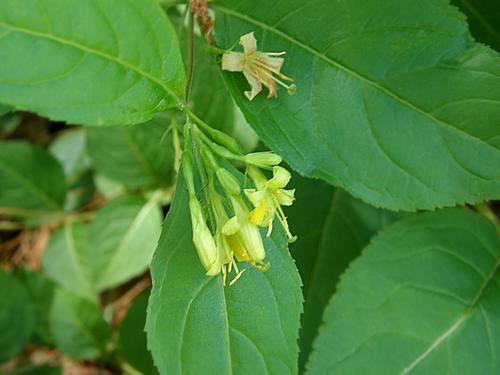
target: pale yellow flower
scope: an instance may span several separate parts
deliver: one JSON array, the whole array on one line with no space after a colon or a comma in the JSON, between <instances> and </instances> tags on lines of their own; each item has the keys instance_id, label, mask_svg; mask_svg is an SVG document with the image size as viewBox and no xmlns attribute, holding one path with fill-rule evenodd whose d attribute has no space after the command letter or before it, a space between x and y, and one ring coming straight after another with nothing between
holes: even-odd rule
<instances>
[{"instance_id":1,"label":"pale yellow flower","mask_svg":"<svg viewBox=\"0 0 500 375\"><path fill-rule=\"evenodd\" d=\"M262 91L262 83L268 88L269 92L267 98L277 96L277 88L276 83L286 88L289 94L293 94L297 88L294 84L288 85L281 80L292 82L294 80L284 75L280 71L284 62L283 58L279 57L287 52L263 52L257 51L257 43L253 32L241 36L240 40L240 44L243 48L244 52L229 52L222 55L222 69L233 72L242 72L249 83L251 87L251 91L245 91L246 97L251 100Z\"/></svg>"},{"instance_id":2,"label":"pale yellow flower","mask_svg":"<svg viewBox=\"0 0 500 375\"><path fill-rule=\"evenodd\" d=\"M278 166L273 166L273 177L269 180L256 168L250 167L248 172L257 189L245 189L245 194L255 208L249 215L249 223L263 227L268 227L268 237L272 231L272 223L275 216L277 216L285 230L290 242L293 242L296 238L290 233L287 221L281 206L291 206L295 199L295 189L285 189L291 177L290 173L285 168Z\"/></svg>"}]
</instances>

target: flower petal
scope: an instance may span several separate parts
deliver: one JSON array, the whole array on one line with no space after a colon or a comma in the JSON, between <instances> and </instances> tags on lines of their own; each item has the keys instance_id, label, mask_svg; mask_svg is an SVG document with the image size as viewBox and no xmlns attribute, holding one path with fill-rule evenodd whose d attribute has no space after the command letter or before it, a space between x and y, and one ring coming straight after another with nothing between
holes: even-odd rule
<instances>
[{"instance_id":1,"label":"flower petal","mask_svg":"<svg viewBox=\"0 0 500 375\"><path fill-rule=\"evenodd\" d=\"M234 72L242 72L245 64L245 59L243 54L238 52L230 52L228 53L223 54L222 59L222 70L224 70Z\"/></svg>"},{"instance_id":2,"label":"flower petal","mask_svg":"<svg viewBox=\"0 0 500 375\"><path fill-rule=\"evenodd\" d=\"M246 96L250 101L257 95L262 91L262 85L249 71L245 70L242 71L244 75L251 87L251 91L246 91L244 92Z\"/></svg>"},{"instance_id":3,"label":"flower petal","mask_svg":"<svg viewBox=\"0 0 500 375\"><path fill-rule=\"evenodd\" d=\"M232 218L227 221L224 225L221 230L222 234L226 236L234 235L240 228L240 225L236 216L233 216Z\"/></svg>"},{"instance_id":4,"label":"flower petal","mask_svg":"<svg viewBox=\"0 0 500 375\"><path fill-rule=\"evenodd\" d=\"M291 206L293 203L295 199L294 195L295 191L295 189L286 190L284 189L278 189L274 194L280 205L285 206Z\"/></svg>"},{"instance_id":5,"label":"flower petal","mask_svg":"<svg viewBox=\"0 0 500 375\"><path fill-rule=\"evenodd\" d=\"M279 166L275 166L274 168L273 166L273 178L271 178L268 182L268 187L273 190L276 189L281 189L285 187L291 179L291 175L289 171L284 168Z\"/></svg>"},{"instance_id":6,"label":"flower petal","mask_svg":"<svg viewBox=\"0 0 500 375\"><path fill-rule=\"evenodd\" d=\"M244 192L246 196L250 201L254 207L258 207L261 203L264 197L264 192L262 191L257 191L254 189L244 189Z\"/></svg>"},{"instance_id":7,"label":"flower petal","mask_svg":"<svg viewBox=\"0 0 500 375\"><path fill-rule=\"evenodd\" d=\"M257 43L253 32L244 35L240 37L240 45L242 45L244 50L244 54L247 55L252 54L250 53L256 52L257 48Z\"/></svg>"},{"instance_id":8,"label":"flower petal","mask_svg":"<svg viewBox=\"0 0 500 375\"><path fill-rule=\"evenodd\" d=\"M258 61L263 64L278 72L279 72L284 62L284 58L272 57L268 56L264 53L258 52Z\"/></svg>"}]
</instances>

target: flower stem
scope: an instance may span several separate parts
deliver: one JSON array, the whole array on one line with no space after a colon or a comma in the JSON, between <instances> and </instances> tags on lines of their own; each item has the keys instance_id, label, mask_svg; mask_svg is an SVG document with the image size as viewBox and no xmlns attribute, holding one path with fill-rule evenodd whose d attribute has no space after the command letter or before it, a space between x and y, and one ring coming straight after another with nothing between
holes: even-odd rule
<instances>
[{"instance_id":1,"label":"flower stem","mask_svg":"<svg viewBox=\"0 0 500 375\"><path fill-rule=\"evenodd\" d=\"M184 99L185 103L189 103L189 96L193 78L194 68L194 52L195 54L194 47L194 14L190 8L188 14L188 68L187 79L185 89L185 95Z\"/></svg>"}]
</instances>

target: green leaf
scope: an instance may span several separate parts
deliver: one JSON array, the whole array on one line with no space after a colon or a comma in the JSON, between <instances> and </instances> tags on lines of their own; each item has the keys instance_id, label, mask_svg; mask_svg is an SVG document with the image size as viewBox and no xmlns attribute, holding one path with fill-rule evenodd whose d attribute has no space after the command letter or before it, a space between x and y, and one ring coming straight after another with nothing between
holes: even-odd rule
<instances>
[{"instance_id":1,"label":"green leaf","mask_svg":"<svg viewBox=\"0 0 500 375\"><path fill-rule=\"evenodd\" d=\"M373 240L343 276L337 291L324 315L324 324L314 345L315 350L307 367L309 375L326 373L345 374L495 374L500 372L498 349L500 342L500 274L498 270L500 262L500 238L494 226L482 216L463 210L456 209L417 215L393 225Z\"/></svg>"},{"instance_id":2,"label":"green leaf","mask_svg":"<svg viewBox=\"0 0 500 375\"><path fill-rule=\"evenodd\" d=\"M171 211L168 215L152 264L153 289L151 293L146 324L148 344L160 373L177 374L296 374L298 353L297 340L302 299L300 291L300 281L296 268L287 250L285 236L277 228L270 239L265 239L266 253L272 267L265 273L250 267L232 287L223 287L220 276L207 277L193 245L187 193L180 177Z\"/></svg>"},{"instance_id":3,"label":"green leaf","mask_svg":"<svg viewBox=\"0 0 500 375\"><path fill-rule=\"evenodd\" d=\"M496 50L500 52L500 4L498 1L484 0L451 0L451 3L459 7L466 15L473 36L479 41L487 44Z\"/></svg>"},{"instance_id":4,"label":"green leaf","mask_svg":"<svg viewBox=\"0 0 500 375\"><path fill-rule=\"evenodd\" d=\"M48 319L49 313L53 298L55 288L55 284L38 272L24 270L19 276L25 287L34 306L35 312L35 328L31 339L35 344L42 345L52 344L53 342L50 332Z\"/></svg>"},{"instance_id":5,"label":"green leaf","mask_svg":"<svg viewBox=\"0 0 500 375\"><path fill-rule=\"evenodd\" d=\"M158 4L152 0L98 0L3 0L0 15L0 101L25 110L33 111L50 118L79 124L96 125L127 124L145 122L157 112L175 105L184 88L184 74L174 30Z\"/></svg>"},{"instance_id":6,"label":"green leaf","mask_svg":"<svg viewBox=\"0 0 500 375\"><path fill-rule=\"evenodd\" d=\"M106 352L106 347L111 335L109 327L103 318L98 306L68 291L61 289L57 289L54 296L53 304L51 309L49 318L51 330L53 336L57 347L72 357L79 359L93 359L98 357Z\"/></svg>"},{"instance_id":7,"label":"green leaf","mask_svg":"<svg viewBox=\"0 0 500 375\"><path fill-rule=\"evenodd\" d=\"M63 170L56 160L44 150L30 144L18 142L5 142L0 144L0 211L13 214L27 211L58 211L62 209L66 190L65 180Z\"/></svg>"},{"instance_id":8,"label":"green leaf","mask_svg":"<svg viewBox=\"0 0 500 375\"><path fill-rule=\"evenodd\" d=\"M144 272L148 267L159 237L161 230L162 214L155 196L148 201L135 197L124 197L111 201L100 209L91 224L90 230L89 257L92 263L92 276L97 290L101 291L118 285Z\"/></svg>"},{"instance_id":9,"label":"green leaf","mask_svg":"<svg viewBox=\"0 0 500 375\"><path fill-rule=\"evenodd\" d=\"M147 338L144 330L146 319L146 313L148 302L149 293L143 293L135 299L121 324L119 332L120 334L120 346L124 359L138 371L142 374L146 375L158 373L156 372L151 354L147 349Z\"/></svg>"},{"instance_id":10,"label":"green leaf","mask_svg":"<svg viewBox=\"0 0 500 375\"><path fill-rule=\"evenodd\" d=\"M120 183L131 189L153 189L167 186L172 182L173 164L173 158L172 133L166 134L170 123L169 117L163 115L159 115L147 123L134 126L123 126L100 128L87 128L87 150L94 167L98 173L110 179Z\"/></svg>"},{"instance_id":11,"label":"green leaf","mask_svg":"<svg viewBox=\"0 0 500 375\"><path fill-rule=\"evenodd\" d=\"M296 200L293 206L289 207L286 212L293 232L298 234L298 240L291 245L291 252L295 259L303 281L304 309L301 319L299 367L303 368L311 351L313 340L317 335L322 319L323 313L336 288L340 276L345 270L351 261L358 256L374 234L382 228L399 218L399 214L375 208L353 198L348 194L321 181L308 179L294 175L291 182L296 191Z\"/></svg>"},{"instance_id":12,"label":"green leaf","mask_svg":"<svg viewBox=\"0 0 500 375\"><path fill-rule=\"evenodd\" d=\"M88 242L89 232L88 225L83 223L67 223L64 227L58 230L52 235L42 258L42 264L43 270L48 276L62 287L92 301L97 301L97 296L92 277L92 260Z\"/></svg>"},{"instance_id":13,"label":"green leaf","mask_svg":"<svg viewBox=\"0 0 500 375\"><path fill-rule=\"evenodd\" d=\"M53 141L49 147L49 151L59 162L62 165L64 172L70 183L76 179L82 172L90 166L90 163L86 154L85 147L85 140L86 138L85 129L80 128L64 132Z\"/></svg>"},{"instance_id":14,"label":"green leaf","mask_svg":"<svg viewBox=\"0 0 500 375\"><path fill-rule=\"evenodd\" d=\"M0 269L0 363L4 362L18 355L27 343L33 333L33 329L35 324L34 307L26 290L22 283L13 276Z\"/></svg>"},{"instance_id":15,"label":"green leaf","mask_svg":"<svg viewBox=\"0 0 500 375\"><path fill-rule=\"evenodd\" d=\"M250 103L242 93L249 88L241 73L226 73L228 85L248 121L267 145L282 155L291 166L305 176L321 178L376 206L397 209L433 208L500 197L500 128L497 121L500 116L500 58L492 50L474 43L468 31L464 17L444 0L415 1L411 0L365 1L322 0L310 1L292 0L276 5L269 1L215 0L214 6L217 13L216 36L220 47L230 47L245 33L254 31L261 51L287 51L283 72L296 80L297 94L291 97L281 88L279 98L268 100L263 93Z\"/></svg>"}]
</instances>

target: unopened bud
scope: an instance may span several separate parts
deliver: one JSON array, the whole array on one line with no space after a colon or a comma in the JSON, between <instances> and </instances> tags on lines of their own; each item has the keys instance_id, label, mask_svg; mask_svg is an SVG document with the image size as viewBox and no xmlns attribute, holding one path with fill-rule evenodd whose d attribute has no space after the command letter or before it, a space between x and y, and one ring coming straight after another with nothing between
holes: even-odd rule
<instances>
[{"instance_id":1,"label":"unopened bud","mask_svg":"<svg viewBox=\"0 0 500 375\"><path fill-rule=\"evenodd\" d=\"M232 195L238 195L240 192L240 185L238 181L230 172L223 168L219 168L216 173L217 177L225 191L229 194Z\"/></svg>"},{"instance_id":2,"label":"unopened bud","mask_svg":"<svg viewBox=\"0 0 500 375\"><path fill-rule=\"evenodd\" d=\"M257 152L248 154L243 157L246 163L258 166L271 167L280 164L282 161L282 157L272 152Z\"/></svg>"},{"instance_id":3,"label":"unopened bud","mask_svg":"<svg viewBox=\"0 0 500 375\"><path fill-rule=\"evenodd\" d=\"M217 275L221 270L221 264L218 255L216 244L214 238L207 225L203 213L202 208L198 200L194 197L189 200L193 237L193 242L198 253L201 262L206 271L207 275Z\"/></svg>"}]
</instances>

